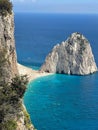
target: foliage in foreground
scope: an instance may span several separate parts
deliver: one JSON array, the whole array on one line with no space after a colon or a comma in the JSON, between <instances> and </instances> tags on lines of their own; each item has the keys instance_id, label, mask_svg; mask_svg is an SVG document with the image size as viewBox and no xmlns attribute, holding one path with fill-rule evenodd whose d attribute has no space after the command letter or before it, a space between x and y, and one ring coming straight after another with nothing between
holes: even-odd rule
<instances>
[{"instance_id":1,"label":"foliage in foreground","mask_svg":"<svg viewBox=\"0 0 98 130\"><path fill-rule=\"evenodd\" d=\"M2 122L4 123L0 124L0 128L3 130L15 130L17 127L17 125L15 121L14 120L10 120L6 122Z\"/></svg>"},{"instance_id":2,"label":"foliage in foreground","mask_svg":"<svg viewBox=\"0 0 98 130\"><path fill-rule=\"evenodd\" d=\"M0 127L1 127L0 129L2 129L2 127L6 127L5 128L7 127L7 130L12 130L12 127L14 130L15 125L16 127L15 122L14 124L11 120L7 119L9 120L5 120L6 115L8 115L14 111L15 108L16 110L20 108L21 106L20 102L22 97L23 97L24 93L26 89L26 86L28 82L28 79L26 75L22 76L17 76L14 78L13 78L11 83L9 84L10 83L6 84L7 83L1 85L3 86L0 86L0 125L1 123ZM9 121L10 123L10 124L8 123ZM11 129L8 129L9 128Z\"/></svg>"},{"instance_id":3,"label":"foliage in foreground","mask_svg":"<svg viewBox=\"0 0 98 130\"><path fill-rule=\"evenodd\" d=\"M7 13L11 14L12 12L12 2L9 1L11 0L0 0L0 14L4 16L8 15L7 14Z\"/></svg>"},{"instance_id":4,"label":"foliage in foreground","mask_svg":"<svg viewBox=\"0 0 98 130\"><path fill-rule=\"evenodd\" d=\"M9 61L9 58L7 54L7 50L3 48L1 48L0 51L0 130L16 130L17 126L17 122L15 121L15 117L17 121L17 118L20 112L23 111L24 115L24 123L26 124L24 124L29 130L30 125L31 125L29 116L26 112L22 107L22 102L21 98L22 98L25 92L28 81L28 79L27 75L25 75L21 76L17 75L9 82L7 80L5 76L5 74L7 70L7 65Z\"/></svg>"}]
</instances>

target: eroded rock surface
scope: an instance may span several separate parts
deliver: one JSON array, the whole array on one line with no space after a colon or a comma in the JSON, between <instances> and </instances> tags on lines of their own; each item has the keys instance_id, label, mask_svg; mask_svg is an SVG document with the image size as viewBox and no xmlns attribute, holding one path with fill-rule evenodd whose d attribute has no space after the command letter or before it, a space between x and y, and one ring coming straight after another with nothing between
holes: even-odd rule
<instances>
[{"instance_id":1,"label":"eroded rock surface","mask_svg":"<svg viewBox=\"0 0 98 130\"><path fill-rule=\"evenodd\" d=\"M7 13L7 15L6 16L2 16L0 13L0 91L4 90L3 91L3 94L5 91L5 95L3 98L1 94L0 101L0 130L12 129L15 130L34 130L34 128L30 121L29 115L27 113L24 107L22 107L23 105L23 103L20 98L16 103L8 102L8 100L12 101L9 97L6 100L7 95L14 95L15 95L13 90L12 93L9 93L10 90L7 88L6 92L5 90L5 86L11 82L11 79L15 77L15 75L19 75L18 69L17 66L17 58L15 46L14 31L14 15L12 11L12 14ZM14 127L11 121L15 121L14 122L17 126L17 128L16 129L12 128ZM4 125L5 122L6 124L9 120L10 122L11 127L9 126ZM15 98L13 99L14 101L19 98L18 97L12 96ZM2 127L1 125L2 122ZM9 85L8 87L10 87ZM3 112L5 113L2 113ZM6 127L8 128L5 128Z\"/></svg>"},{"instance_id":2,"label":"eroded rock surface","mask_svg":"<svg viewBox=\"0 0 98 130\"><path fill-rule=\"evenodd\" d=\"M43 72L56 73L72 74L75 75L86 75L91 74L97 71L97 68L92 51L89 41L81 34L76 32L77 33L74 33L65 41L60 44L57 44L52 50L46 58L45 62L42 66L40 70Z\"/></svg>"},{"instance_id":3,"label":"eroded rock surface","mask_svg":"<svg viewBox=\"0 0 98 130\"><path fill-rule=\"evenodd\" d=\"M4 56L5 55L7 62L3 65L2 66L2 76L7 82L11 79L16 75L18 74L17 63L17 59L15 46L14 31L14 15L13 13L11 14L8 13L6 17L1 15L0 16L0 55L2 52Z\"/></svg>"}]
</instances>

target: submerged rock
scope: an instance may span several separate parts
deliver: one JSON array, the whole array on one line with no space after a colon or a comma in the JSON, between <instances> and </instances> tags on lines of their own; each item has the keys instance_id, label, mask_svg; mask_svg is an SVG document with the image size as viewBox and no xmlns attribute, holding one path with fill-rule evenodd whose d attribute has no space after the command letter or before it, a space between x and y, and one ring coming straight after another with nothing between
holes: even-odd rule
<instances>
[{"instance_id":1,"label":"submerged rock","mask_svg":"<svg viewBox=\"0 0 98 130\"><path fill-rule=\"evenodd\" d=\"M76 32L77 33L74 33L65 41L60 44L58 44L53 48L51 53L47 56L45 62L42 66L40 70L43 72L56 73L72 74L77 75L84 75L91 74L97 71L97 68L92 51L89 41L81 34Z\"/></svg>"}]
</instances>

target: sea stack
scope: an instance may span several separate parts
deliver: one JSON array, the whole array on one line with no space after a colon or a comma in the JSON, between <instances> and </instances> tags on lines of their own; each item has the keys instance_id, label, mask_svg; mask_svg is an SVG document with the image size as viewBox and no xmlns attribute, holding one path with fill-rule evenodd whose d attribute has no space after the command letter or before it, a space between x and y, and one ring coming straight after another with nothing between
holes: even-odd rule
<instances>
[{"instance_id":1,"label":"sea stack","mask_svg":"<svg viewBox=\"0 0 98 130\"><path fill-rule=\"evenodd\" d=\"M60 44L57 44L52 50L46 58L45 62L42 66L40 70L43 72L56 73L68 74L75 75L86 75L91 74L97 71L97 68L92 51L89 41L81 34L77 32L75 32L65 41Z\"/></svg>"}]
</instances>

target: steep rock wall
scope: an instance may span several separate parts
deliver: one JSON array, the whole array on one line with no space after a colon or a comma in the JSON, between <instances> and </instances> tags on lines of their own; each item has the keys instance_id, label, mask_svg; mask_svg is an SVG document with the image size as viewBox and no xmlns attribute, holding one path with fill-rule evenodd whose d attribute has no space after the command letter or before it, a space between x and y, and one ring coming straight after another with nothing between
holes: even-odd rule
<instances>
[{"instance_id":1,"label":"steep rock wall","mask_svg":"<svg viewBox=\"0 0 98 130\"><path fill-rule=\"evenodd\" d=\"M2 83L4 87L4 83L5 84L11 81L11 79L15 77L15 75L18 75L17 62L17 58L15 46L14 31L14 16L13 12L12 14L7 13L7 16L4 16L0 15L0 88L0 92L2 88ZM17 126L16 130L33 130L34 128L30 121L29 116L26 111L25 107L23 105L22 100L20 100L19 104L14 104L14 105L10 103L8 104L7 102L3 101L2 105L2 109L4 106L4 110L8 105L10 109L7 113L6 111L6 115L4 115L4 120L6 123L9 119L14 120L17 125ZM2 130L6 130L6 128L4 127L0 127ZM1 112L1 108L0 107L0 112ZM5 99L7 100L5 95ZM0 114L1 117L1 113Z\"/></svg>"},{"instance_id":2,"label":"steep rock wall","mask_svg":"<svg viewBox=\"0 0 98 130\"><path fill-rule=\"evenodd\" d=\"M8 80L7 81L14 77L14 76L18 74L17 63L17 59L15 46L14 33L14 17L13 13L11 14L13 15L7 14L6 18L5 16L0 16L0 51L3 51L5 54L5 58L6 56L7 61L5 65L3 67L2 77L6 79L4 80Z\"/></svg>"}]
</instances>

